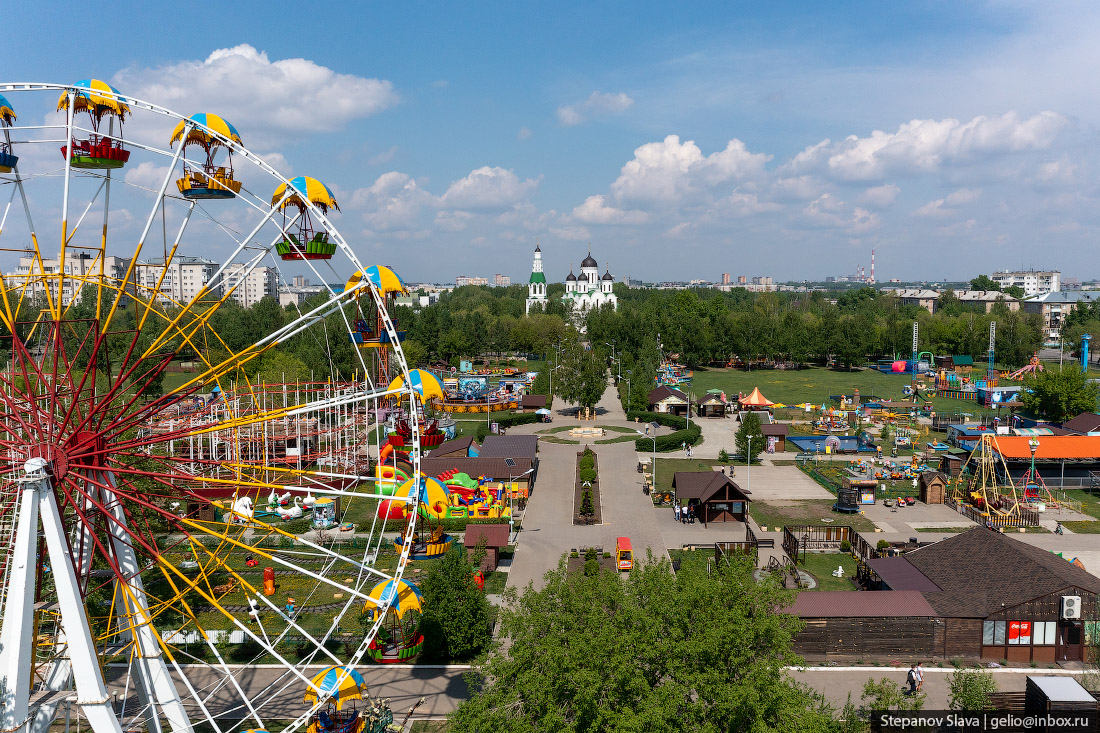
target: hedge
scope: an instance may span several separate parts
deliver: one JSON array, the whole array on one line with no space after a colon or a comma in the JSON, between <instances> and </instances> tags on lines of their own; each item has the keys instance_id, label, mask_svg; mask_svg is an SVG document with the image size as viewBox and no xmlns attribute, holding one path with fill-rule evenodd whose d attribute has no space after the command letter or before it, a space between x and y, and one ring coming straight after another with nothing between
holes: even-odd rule
<instances>
[{"instance_id":1,"label":"hedge","mask_svg":"<svg viewBox=\"0 0 1100 733\"><path fill-rule=\"evenodd\" d=\"M500 428L508 428L520 425L538 423L543 417L535 413L510 413L493 418L491 422L496 422ZM477 429L476 434L476 440L480 443L490 434L490 426L486 424L480 424Z\"/></svg>"},{"instance_id":2,"label":"hedge","mask_svg":"<svg viewBox=\"0 0 1100 733\"><path fill-rule=\"evenodd\" d=\"M431 527L441 526L445 532L454 534L463 532L469 526L483 524L499 524L508 522L507 518L477 518L471 519L450 518L446 519L431 519ZM374 530L379 532L378 525L382 526L381 532L403 534L408 522L405 519L400 520L387 520L383 526L381 522L374 526ZM371 522L362 522L357 527L357 532L369 532L372 528ZM427 520L420 516L417 521L418 526L423 532ZM517 530L521 527L521 522L517 520L514 525Z\"/></svg>"},{"instance_id":3,"label":"hedge","mask_svg":"<svg viewBox=\"0 0 1100 733\"><path fill-rule=\"evenodd\" d=\"M692 422L690 427L684 428L685 419L677 416L660 413L637 411L631 411L626 413L629 420L637 419L644 423L655 422L665 426L679 429L668 435L658 436L656 440L656 452L667 452L681 449L684 443L694 446L702 442L701 429L697 423ZM652 438L638 438L635 442L637 452L650 452L654 447L654 442Z\"/></svg>"}]
</instances>

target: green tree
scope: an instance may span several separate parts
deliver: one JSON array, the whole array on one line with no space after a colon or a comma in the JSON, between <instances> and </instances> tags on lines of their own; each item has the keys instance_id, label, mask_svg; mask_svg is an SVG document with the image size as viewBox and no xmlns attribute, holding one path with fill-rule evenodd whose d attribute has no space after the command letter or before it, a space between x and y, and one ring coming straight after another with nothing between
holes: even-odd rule
<instances>
[{"instance_id":1,"label":"green tree","mask_svg":"<svg viewBox=\"0 0 1100 733\"><path fill-rule=\"evenodd\" d=\"M457 544L438 562L431 565L427 575L420 585L423 595L423 610L419 628L424 635L424 656L426 660L447 661L467 661L479 655L490 641L490 606L484 594L478 590L473 578L475 567L466 559L466 550Z\"/></svg>"},{"instance_id":2,"label":"green tree","mask_svg":"<svg viewBox=\"0 0 1100 733\"><path fill-rule=\"evenodd\" d=\"M992 674L986 671L971 669L958 669L949 677L949 707L954 710L988 710L993 708L990 699L990 695L997 692L998 688L996 681Z\"/></svg>"},{"instance_id":3,"label":"green tree","mask_svg":"<svg viewBox=\"0 0 1100 733\"><path fill-rule=\"evenodd\" d=\"M673 574L667 560L656 561L651 555L626 578L612 572L568 573L563 564L546 574L541 591L529 586L521 596L510 588L501 611L501 636L509 640L506 654L499 646L477 665L471 678L472 696L451 715L449 731L456 733L479 731L521 732L628 731L828 731L839 730L822 698L793 682L783 667L799 662L791 650L791 638L801 625L798 619L775 611L788 605L793 597L772 581L755 582L751 563L740 561L710 569L697 559L689 559Z\"/></svg>"},{"instance_id":4,"label":"green tree","mask_svg":"<svg viewBox=\"0 0 1100 733\"><path fill-rule=\"evenodd\" d=\"M999 284L986 275L982 274L970 280L970 290L987 291L1000 291L1001 289Z\"/></svg>"},{"instance_id":5,"label":"green tree","mask_svg":"<svg viewBox=\"0 0 1100 733\"><path fill-rule=\"evenodd\" d=\"M1058 422L1063 422L1083 412L1090 412L1097 409L1098 386L1088 381L1085 375L1075 363L1059 368L1051 367L1030 376L1025 380L1026 389L1022 393L1022 399L1025 409L1041 418Z\"/></svg>"},{"instance_id":6,"label":"green tree","mask_svg":"<svg viewBox=\"0 0 1100 733\"><path fill-rule=\"evenodd\" d=\"M735 439L736 448L741 457L754 462L766 446L766 440L761 428L759 417L752 411L746 413L736 434Z\"/></svg>"},{"instance_id":7,"label":"green tree","mask_svg":"<svg viewBox=\"0 0 1100 733\"><path fill-rule=\"evenodd\" d=\"M565 343L561 361L562 368L554 375L558 378L555 384L556 392L565 401L575 403L582 407L592 407L598 402L607 386L606 365L597 352L585 349L579 340L570 340Z\"/></svg>"},{"instance_id":8,"label":"green tree","mask_svg":"<svg viewBox=\"0 0 1100 733\"><path fill-rule=\"evenodd\" d=\"M1002 291L1007 294L1018 299L1025 298L1026 292L1021 286L1009 286L1003 288Z\"/></svg>"},{"instance_id":9,"label":"green tree","mask_svg":"<svg viewBox=\"0 0 1100 733\"><path fill-rule=\"evenodd\" d=\"M905 688L896 681L884 676L878 680L871 679L867 680L862 691L861 702L864 710L894 710L909 711L922 709L926 697L924 692L917 693L911 696L904 694Z\"/></svg>"}]
</instances>

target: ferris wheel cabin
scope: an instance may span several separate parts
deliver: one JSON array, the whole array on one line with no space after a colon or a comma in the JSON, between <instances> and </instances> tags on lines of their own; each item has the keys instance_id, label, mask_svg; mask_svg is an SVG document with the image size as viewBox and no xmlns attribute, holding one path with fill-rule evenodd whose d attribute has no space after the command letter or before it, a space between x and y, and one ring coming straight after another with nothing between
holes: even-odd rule
<instances>
[{"instance_id":1,"label":"ferris wheel cabin","mask_svg":"<svg viewBox=\"0 0 1100 733\"><path fill-rule=\"evenodd\" d=\"M10 139L6 130L3 139L0 139L0 172L7 173L12 171L17 164L19 158L11 152ZM10 127L16 119L14 111L7 99L2 95L0 95L0 128L6 127Z\"/></svg>"},{"instance_id":2,"label":"ferris wheel cabin","mask_svg":"<svg viewBox=\"0 0 1100 733\"><path fill-rule=\"evenodd\" d=\"M66 110L72 105L73 133L77 133L77 116L87 115L92 127L88 139L71 138L69 145L60 147L63 157L67 158L71 167L81 169L115 169L123 167L129 159L131 152L125 149L121 132L123 120L131 112L128 105L117 89L97 79L78 81L73 88L62 93L58 101L57 111ZM99 129L105 120L109 129L105 135ZM115 135L113 130L115 119L119 125L119 133Z\"/></svg>"}]
</instances>

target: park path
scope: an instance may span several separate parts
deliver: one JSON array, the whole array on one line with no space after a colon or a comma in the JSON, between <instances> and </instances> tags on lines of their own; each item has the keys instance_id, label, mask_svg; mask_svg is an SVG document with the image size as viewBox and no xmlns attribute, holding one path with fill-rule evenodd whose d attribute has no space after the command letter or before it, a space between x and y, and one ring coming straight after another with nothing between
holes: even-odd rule
<instances>
[{"instance_id":1,"label":"park path","mask_svg":"<svg viewBox=\"0 0 1100 733\"><path fill-rule=\"evenodd\" d=\"M589 443L598 454L603 524L590 526L572 525L576 453L583 450L584 444L562 444L539 440L540 459L538 480L522 519L522 529L518 534L517 549L509 575L508 585L522 589L529 583L541 588L544 573L557 566L563 554L574 548L601 546L607 551L613 551L616 536L630 536L636 555L643 560L648 551L658 558L667 556L667 549L650 498L642 493L641 475L637 470L637 456L633 442L603 444ZM597 405L595 424L629 425L614 388L609 384ZM602 439L612 438L622 433L609 432ZM560 416L569 409L565 406L556 411ZM543 426L524 426L535 432Z\"/></svg>"}]
</instances>

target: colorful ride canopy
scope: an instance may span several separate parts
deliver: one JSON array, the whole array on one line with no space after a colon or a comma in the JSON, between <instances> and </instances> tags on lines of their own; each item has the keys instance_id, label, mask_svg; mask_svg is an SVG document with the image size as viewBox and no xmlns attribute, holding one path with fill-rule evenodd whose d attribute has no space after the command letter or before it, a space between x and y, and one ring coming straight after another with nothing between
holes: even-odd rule
<instances>
[{"instance_id":1,"label":"colorful ride canopy","mask_svg":"<svg viewBox=\"0 0 1100 733\"><path fill-rule=\"evenodd\" d=\"M401 278L389 267L375 265L369 267L362 271L358 271L350 277L344 289L350 289L357 285L364 279L371 283L382 295L388 295L392 293L407 294L408 291Z\"/></svg>"},{"instance_id":2,"label":"colorful ride canopy","mask_svg":"<svg viewBox=\"0 0 1100 733\"><path fill-rule=\"evenodd\" d=\"M313 677L311 681L320 691L319 695L312 689L308 689L304 697L305 702L316 703L319 699L323 700L330 699L336 702L337 710L341 709L344 701L364 699L366 683L362 675L352 668L344 666L331 666L324 669Z\"/></svg>"},{"instance_id":3,"label":"colorful ride canopy","mask_svg":"<svg viewBox=\"0 0 1100 733\"><path fill-rule=\"evenodd\" d=\"M184 144L197 144L206 149L210 147L223 144L222 140L214 135L210 134L210 131L239 145L243 145L242 139L234 126L223 118L218 115L210 113L197 113L192 115L188 119L197 124L189 129L184 140ZM169 144L174 144L183 137L185 128L188 127L186 119L178 123L173 132Z\"/></svg>"},{"instance_id":4,"label":"colorful ride canopy","mask_svg":"<svg viewBox=\"0 0 1100 733\"><path fill-rule=\"evenodd\" d=\"M395 493L395 498L416 498L419 512L440 520L446 517L451 501L450 491L446 485L438 479L433 477L422 477L419 491L415 490L415 485L412 479L407 480Z\"/></svg>"},{"instance_id":5,"label":"colorful ride canopy","mask_svg":"<svg viewBox=\"0 0 1100 733\"><path fill-rule=\"evenodd\" d=\"M324 210L331 208L338 211L339 207L333 194L328 187L316 179L305 176L300 176L290 180L290 185L293 190L284 202L283 197L287 189L287 183L279 185L272 196L271 205L275 206L282 201L281 210L292 205L305 209L305 203L302 197Z\"/></svg>"},{"instance_id":6,"label":"colorful ride canopy","mask_svg":"<svg viewBox=\"0 0 1100 733\"><path fill-rule=\"evenodd\" d=\"M434 374L422 369L414 369L409 371L410 384L423 401L434 399L444 400L445 396L442 384ZM399 375L388 385L388 390L399 390L405 384L403 375Z\"/></svg>"},{"instance_id":7,"label":"colorful ride canopy","mask_svg":"<svg viewBox=\"0 0 1100 733\"><path fill-rule=\"evenodd\" d=\"M73 112L87 111L94 117L98 118L108 113L112 113L121 119L130 113L130 108L117 89L98 79L84 79L75 83L72 87L85 88L75 92ZM68 109L70 94L67 90L60 95L57 107L58 111Z\"/></svg>"},{"instance_id":8,"label":"colorful ride canopy","mask_svg":"<svg viewBox=\"0 0 1100 733\"><path fill-rule=\"evenodd\" d=\"M2 95L0 95L0 122L1 122L9 126L16 120L16 115L13 108L8 100Z\"/></svg>"},{"instance_id":9,"label":"colorful ride canopy","mask_svg":"<svg viewBox=\"0 0 1100 733\"><path fill-rule=\"evenodd\" d=\"M390 604L390 611L396 614L398 618L402 618L405 614L414 611L419 612L423 610L422 592L414 583L404 580L395 583L393 580L377 583L367 596L377 601L381 605Z\"/></svg>"}]
</instances>

